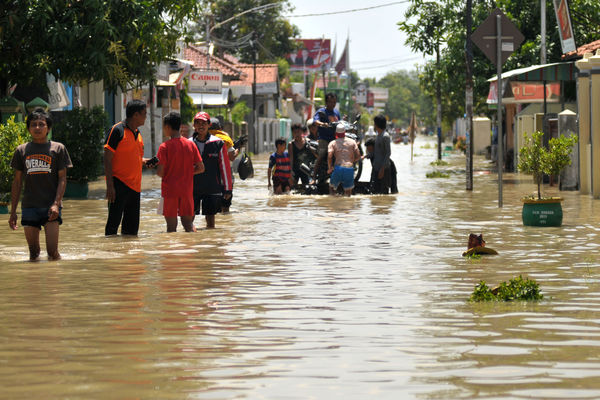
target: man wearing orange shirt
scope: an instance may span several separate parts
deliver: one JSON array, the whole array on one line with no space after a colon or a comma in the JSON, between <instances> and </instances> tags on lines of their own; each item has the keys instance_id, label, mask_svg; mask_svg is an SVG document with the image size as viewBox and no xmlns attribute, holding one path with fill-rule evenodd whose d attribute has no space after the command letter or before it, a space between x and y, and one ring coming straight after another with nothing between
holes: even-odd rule
<instances>
[{"instance_id":1,"label":"man wearing orange shirt","mask_svg":"<svg viewBox=\"0 0 600 400\"><path fill-rule=\"evenodd\" d=\"M126 119L114 125L108 133L104 147L104 163L107 189L106 194L108 201L108 216L104 235L116 235L119 225L121 225L121 235L137 235L139 227L140 211L140 199L142 172L142 164L148 160L143 158L144 146L141 134L137 128L145 124L146 114L146 104L140 100L132 100L127 103L126 110Z\"/></svg>"}]
</instances>

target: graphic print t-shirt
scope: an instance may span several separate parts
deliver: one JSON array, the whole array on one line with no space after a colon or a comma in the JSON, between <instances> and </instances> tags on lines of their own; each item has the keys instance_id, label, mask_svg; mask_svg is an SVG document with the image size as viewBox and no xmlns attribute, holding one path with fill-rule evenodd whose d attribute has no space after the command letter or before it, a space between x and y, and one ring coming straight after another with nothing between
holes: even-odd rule
<instances>
[{"instance_id":1,"label":"graphic print t-shirt","mask_svg":"<svg viewBox=\"0 0 600 400\"><path fill-rule=\"evenodd\" d=\"M43 208L50 207L55 200L58 183L58 172L63 169L72 167L72 163L66 148L62 143L51 141L42 144L31 142L20 145L16 149L11 162L11 167L16 170L22 171L24 175L25 185L25 189L22 204L22 208Z\"/></svg>"}]
</instances>

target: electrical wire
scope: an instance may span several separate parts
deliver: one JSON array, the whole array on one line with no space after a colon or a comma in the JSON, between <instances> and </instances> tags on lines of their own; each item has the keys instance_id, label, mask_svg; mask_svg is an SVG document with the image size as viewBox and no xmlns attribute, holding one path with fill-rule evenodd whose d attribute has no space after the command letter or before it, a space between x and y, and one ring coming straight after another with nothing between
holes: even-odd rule
<instances>
[{"instance_id":1,"label":"electrical wire","mask_svg":"<svg viewBox=\"0 0 600 400\"><path fill-rule=\"evenodd\" d=\"M372 6L368 7L353 9L339 11L320 13L309 14L297 15L287 15L284 17L289 18L312 17L317 16L321 16L337 14L351 13L356 12L363 11L401 4L408 3L412 0L402 0L404 1L399 1Z\"/></svg>"},{"instance_id":2,"label":"electrical wire","mask_svg":"<svg viewBox=\"0 0 600 400\"><path fill-rule=\"evenodd\" d=\"M384 61L388 61L390 62L392 61L405 62L410 60L422 58L421 56L414 56L407 58L407 56L393 56L395 57L390 57L382 59L369 60L359 61L354 61L353 60L352 65L363 64L369 64L380 63Z\"/></svg>"},{"instance_id":3,"label":"electrical wire","mask_svg":"<svg viewBox=\"0 0 600 400\"><path fill-rule=\"evenodd\" d=\"M415 58L408 59L403 62L394 62L376 66L364 67L353 68L351 69L361 70L374 69L387 67L389 66L403 64L410 61L415 61L418 59L422 59L422 57L413 57Z\"/></svg>"}]
</instances>

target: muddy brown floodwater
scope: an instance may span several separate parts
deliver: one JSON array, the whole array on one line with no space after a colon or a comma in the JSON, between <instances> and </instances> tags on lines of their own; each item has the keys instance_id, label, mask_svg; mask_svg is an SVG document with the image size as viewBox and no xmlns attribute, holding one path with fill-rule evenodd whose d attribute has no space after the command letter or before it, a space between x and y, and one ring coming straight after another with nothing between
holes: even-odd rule
<instances>
[{"instance_id":1,"label":"muddy brown floodwater","mask_svg":"<svg viewBox=\"0 0 600 400\"><path fill-rule=\"evenodd\" d=\"M425 179L437 152L433 143L418 137L412 164L409 146L393 145L392 156L397 163L400 194L387 196L357 196L349 198L291 195L273 198L266 189L266 156L255 157L256 178L236 183L231 214L217 217L217 230L166 234L164 219L156 213L160 185L157 176L144 175L141 230L138 238L103 237L106 210L103 181L93 183L89 200L65 200L60 245L63 261L28 263L23 229L11 233L5 221L0 236L0 398L13 399L329 399L600 399L600 202L575 192L561 192L565 218L561 228L523 227L519 197L535 190L530 177L505 173L504 208L498 209L496 175L489 173L489 164L481 158L475 159L474 191L465 192L464 155L447 154L449 179ZM495 284L521 274L538 281L545 299L538 303L472 304L466 301L479 280ZM499 255L473 260L462 258L469 232L481 233ZM548 194L558 194L557 188L546 188Z\"/></svg>"}]
</instances>

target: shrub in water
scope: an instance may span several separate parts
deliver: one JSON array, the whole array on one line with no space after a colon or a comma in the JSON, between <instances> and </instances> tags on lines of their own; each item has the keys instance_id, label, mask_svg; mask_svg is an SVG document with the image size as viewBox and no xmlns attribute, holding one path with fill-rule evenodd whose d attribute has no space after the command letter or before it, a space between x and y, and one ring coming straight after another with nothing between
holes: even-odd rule
<instances>
[{"instance_id":1,"label":"shrub in water","mask_svg":"<svg viewBox=\"0 0 600 400\"><path fill-rule=\"evenodd\" d=\"M503 282L497 287L491 290L484 281L481 281L475 288L469 300L472 302L495 301L533 300L541 300L543 296L540 291L538 283L533 280L525 279L523 279L521 275L509 280L509 282Z\"/></svg>"}]
</instances>

